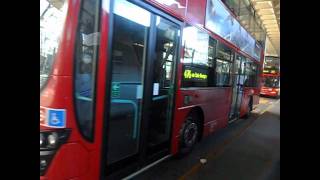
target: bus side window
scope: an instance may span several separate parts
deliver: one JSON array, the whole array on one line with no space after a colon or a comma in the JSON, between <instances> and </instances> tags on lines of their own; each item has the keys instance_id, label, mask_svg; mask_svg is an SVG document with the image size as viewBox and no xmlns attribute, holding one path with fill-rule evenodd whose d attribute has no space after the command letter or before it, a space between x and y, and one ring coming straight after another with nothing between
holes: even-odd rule
<instances>
[{"instance_id":1,"label":"bus side window","mask_svg":"<svg viewBox=\"0 0 320 180\"><path fill-rule=\"evenodd\" d=\"M89 1L83 1L82 8L80 12L78 29L76 41L75 52L75 70L74 79L75 83L74 90L76 119L78 123L80 130L81 134L88 140L92 140L93 136L94 103L95 77L95 70L97 58L99 43L98 45L99 39L98 19L99 11L99 0L91 0Z\"/></svg>"}]
</instances>

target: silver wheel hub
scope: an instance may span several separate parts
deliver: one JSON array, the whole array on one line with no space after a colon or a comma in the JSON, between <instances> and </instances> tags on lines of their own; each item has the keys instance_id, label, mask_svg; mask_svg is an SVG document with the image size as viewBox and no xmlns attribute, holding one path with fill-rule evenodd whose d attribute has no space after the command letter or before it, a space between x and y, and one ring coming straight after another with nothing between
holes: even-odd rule
<instances>
[{"instance_id":1,"label":"silver wheel hub","mask_svg":"<svg viewBox=\"0 0 320 180\"><path fill-rule=\"evenodd\" d=\"M197 123L192 122L194 123L190 123L186 128L184 132L184 139L185 143L187 146L191 146L195 143L198 132L198 128L196 124Z\"/></svg>"}]
</instances>

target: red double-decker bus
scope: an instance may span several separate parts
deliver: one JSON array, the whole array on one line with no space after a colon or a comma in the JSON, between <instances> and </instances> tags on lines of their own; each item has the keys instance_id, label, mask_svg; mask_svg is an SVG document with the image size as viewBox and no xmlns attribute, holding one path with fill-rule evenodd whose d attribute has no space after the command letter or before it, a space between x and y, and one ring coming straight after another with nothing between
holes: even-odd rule
<instances>
[{"instance_id":1,"label":"red double-decker bus","mask_svg":"<svg viewBox=\"0 0 320 180\"><path fill-rule=\"evenodd\" d=\"M261 89L260 94L264 96L269 97L279 98L280 96L280 58L275 56L265 56L265 62L264 60L265 65L263 71L262 85Z\"/></svg>"},{"instance_id":2,"label":"red double-decker bus","mask_svg":"<svg viewBox=\"0 0 320 180\"><path fill-rule=\"evenodd\" d=\"M275 72L271 73L267 70L264 70L262 82L262 85L260 94L264 96L278 98L280 97L280 73Z\"/></svg>"},{"instance_id":3,"label":"red double-decker bus","mask_svg":"<svg viewBox=\"0 0 320 180\"><path fill-rule=\"evenodd\" d=\"M245 31L222 3L218 0L181 0L177 1L159 0L40 0L40 179L56 180L63 179L117 179L130 175L130 177L173 155L189 153L200 139L226 126L235 119L249 114L255 104L259 102L261 66L263 62L263 48Z\"/></svg>"}]
</instances>

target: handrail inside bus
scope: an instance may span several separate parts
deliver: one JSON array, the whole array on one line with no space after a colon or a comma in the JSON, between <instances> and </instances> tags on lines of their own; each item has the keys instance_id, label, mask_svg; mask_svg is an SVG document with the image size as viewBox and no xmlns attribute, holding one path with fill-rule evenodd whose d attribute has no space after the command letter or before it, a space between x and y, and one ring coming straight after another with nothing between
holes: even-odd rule
<instances>
[{"instance_id":1,"label":"handrail inside bus","mask_svg":"<svg viewBox=\"0 0 320 180\"><path fill-rule=\"evenodd\" d=\"M114 103L125 104L129 104L133 105L134 109L134 122L133 135L133 139L136 139L137 135L138 121L138 109L137 105L134 101L130 100L122 99L112 99L111 102Z\"/></svg>"},{"instance_id":2,"label":"handrail inside bus","mask_svg":"<svg viewBox=\"0 0 320 180\"><path fill-rule=\"evenodd\" d=\"M161 96L153 97L152 100L154 101L167 98L169 96L167 95L163 95Z\"/></svg>"},{"instance_id":3,"label":"handrail inside bus","mask_svg":"<svg viewBox=\"0 0 320 180\"><path fill-rule=\"evenodd\" d=\"M81 94L76 93L76 98L82 100L90 102L92 102L92 98L89 98L85 96L79 95Z\"/></svg>"},{"instance_id":4,"label":"handrail inside bus","mask_svg":"<svg viewBox=\"0 0 320 180\"><path fill-rule=\"evenodd\" d=\"M130 100L120 99L112 99L111 101L112 103L127 104L131 104L133 106L134 110L134 120L133 135L132 134L134 140L135 138L136 140L137 135L138 121L138 109L137 105L134 101ZM76 98L82 100L92 102L92 98L90 98L76 94Z\"/></svg>"}]
</instances>

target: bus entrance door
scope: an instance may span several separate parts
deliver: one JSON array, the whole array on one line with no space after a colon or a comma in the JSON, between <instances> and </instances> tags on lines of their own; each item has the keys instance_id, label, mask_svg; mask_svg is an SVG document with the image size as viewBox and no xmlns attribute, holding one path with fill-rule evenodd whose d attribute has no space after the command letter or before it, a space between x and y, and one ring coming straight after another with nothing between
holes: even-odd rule
<instances>
[{"instance_id":1,"label":"bus entrance door","mask_svg":"<svg viewBox=\"0 0 320 180\"><path fill-rule=\"evenodd\" d=\"M154 51L155 57L152 63L150 74L150 78L152 93L152 99L146 113L149 114L148 118L147 149L147 157L148 155L151 162L155 159L150 156L152 156L163 151L164 154L169 153L172 118L173 103L175 84L175 74L177 55L178 55L179 31L180 31L178 26L163 18L156 16L155 43Z\"/></svg>"},{"instance_id":2,"label":"bus entrance door","mask_svg":"<svg viewBox=\"0 0 320 180\"><path fill-rule=\"evenodd\" d=\"M229 122L230 122L240 117L240 110L241 102L243 94L244 80L245 79L244 62L245 59L241 56L237 54L236 54L234 62L233 73L233 84L232 97L232 101L231 108L229 116Z\"/></svg>"},{"instance_id":3,"label":"bus entrance door","mask_svg":"<svg viewBox=\"0 0 320 180\"><path fill-rule=\"evenodd\" d=\"M170 154L171 131L175 81L175 73L179 43L180 26L141 7L124 0L116 0L114 5L113 30L111 57L109 65L112 72L108 73L111 82L108 90L111 95L106 107L107 115L105 119L106 124L105 133L105 149L102 153L106 156L105 161L106 176L118 179L124 174L129 174L140 169L153 162ZM124 12L134 12L135 16L132 15Z\"/></svg>"}]
</instances>

